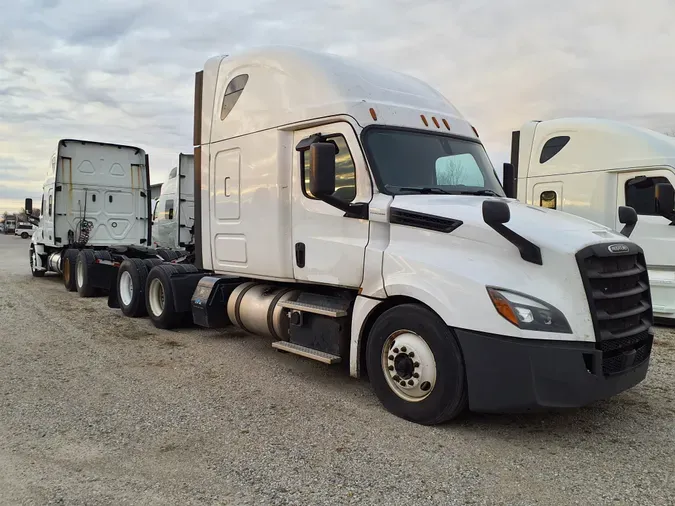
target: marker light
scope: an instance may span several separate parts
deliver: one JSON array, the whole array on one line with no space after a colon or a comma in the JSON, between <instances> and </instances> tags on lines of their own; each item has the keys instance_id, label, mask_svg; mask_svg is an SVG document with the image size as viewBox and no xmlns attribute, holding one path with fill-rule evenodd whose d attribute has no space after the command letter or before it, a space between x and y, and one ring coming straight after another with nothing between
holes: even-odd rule
<instances>
[{"instance_id":1,"label":"marker light","mask_svg":"<svg viewBox=\"0 0 675 506\"><path fill-rule=\"evenodd\" d=\"M451 130L450 126L447 120L446 119L442 119L443 123L447 129L447 130Z\"/></svg>"},{"instance_id":2,"label":"marker light","mask_svg":"<svg viewBox=\"0 0 675 506\"><path fill-rule=\"evenodd\" d=\"M437 117L432 117L432 120L437 128L440 128L440 125L437 119L435 118Z\"/></svg>"},{"instance_id":3,"label":"marker light","mask_svg":"<svg viewBox=\"0 0 675 506\"><path fill-rule=\"evenodd\" d=\"M420 116L425 126L428 126L428 122L425 116L423 114L421 115Z\"/></svg>"},{"instance_id":4,"label":"marker light","mask_svg":"<svg viewBox=\"0 0 675 506\"><path fill-rule=\"evenodd\" d=\"M376 112L374 109L375 108L370 108L369 111L371 116L374 121L377 121L377 117Z\"/></svg>"}]
</instances>

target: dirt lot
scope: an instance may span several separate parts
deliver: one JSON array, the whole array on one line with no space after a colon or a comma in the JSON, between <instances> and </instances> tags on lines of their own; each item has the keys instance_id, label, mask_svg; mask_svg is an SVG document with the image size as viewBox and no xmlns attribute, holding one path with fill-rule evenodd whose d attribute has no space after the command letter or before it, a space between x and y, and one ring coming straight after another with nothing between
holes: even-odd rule
<instances>
[{"instance_id":1,"label":"dirt lot","mask_svg":"<svg viewBox=\"0 0 675 506\"><path fill-rule=\"evenodd\" d=\"M189 330L177 332L156 330L147 319L131 320L107 308L105 299L83 299L65 291L59 278L32 279L28 267L28 241L0 234L0 504L416 504L675 504L675 332L660 327L648 379L629 392L580 410L524 416L467 415L461 421L434 428L418 426L393 417L382 409L365 381L350 380L345 370L274 352L268 340L236 332Z\"/></svg>"}]
</instances>

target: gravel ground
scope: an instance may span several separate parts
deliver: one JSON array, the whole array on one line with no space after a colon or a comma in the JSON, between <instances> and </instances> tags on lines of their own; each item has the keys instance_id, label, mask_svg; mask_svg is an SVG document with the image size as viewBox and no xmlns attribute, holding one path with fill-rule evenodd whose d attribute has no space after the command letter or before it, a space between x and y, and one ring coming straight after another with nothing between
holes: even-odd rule
<instances>
[{"instance_id":1,"label":"gravel ground","mask_svg":"<svg viewBox=\"0 0 675 506\"><path fill-rule=\"evenodd\" d=\"M579 410L523 416L468 415L458 422L428 429L391 416L381 408L366 382L350 379L344 368L330 367L294 356L276 353L267 340L236 331L224 332L193 329L177 332L156 330L147 319L130 320L107 308L105 299L83 299L64 290L59 277L32 278L28 268L26 239L0 236L0 504L238 504L510 504L675 504L675 331L660 328L647 381L613 399Z\"/></svg>"}]
</instances>

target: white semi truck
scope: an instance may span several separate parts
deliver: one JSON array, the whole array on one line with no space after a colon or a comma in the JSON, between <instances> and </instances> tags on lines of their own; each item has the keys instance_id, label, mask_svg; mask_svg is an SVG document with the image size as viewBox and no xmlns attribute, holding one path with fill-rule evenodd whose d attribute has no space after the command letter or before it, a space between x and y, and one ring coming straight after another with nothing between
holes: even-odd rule
<instances>
[{"instance_id":1,"label":"white semi truck","mask_svg":"<svg viewBox=\"0 0 675 506\"><path fill-rule=\"evenodd\" d=\"M673 187L675 183L675 138L649 130L614 121L591 118L562 118L556 120L528 122L512 134L512 161L505 171L510 196L532 205L555 209L583 217L616 230L622 229L617 209L622 206L629 206L635 209L640 219L629 237L644 249L651 286L654 316L670 324L675 323L675 212L673 202Z\"/></svg>"},{"instance_id":2,"label":"white semi truck","mask_svg":"<svg viewBox=\"0 0 675 506\"><path fill-rule=\"evenodd\" d=\"M178 165L170 170L166 180L162 185L159 197L153 204L152 227L152 246L158 248L167 248L177 251L184 250L194 244L194 155L180 153Z\"/></svg>"},{"instance_id":3,"label":"white semi truck","mask_svg":"<svg viewBox=\"0 0 675 506\"><path fill-rule=\"evenodd\" d=\"M419 423L436 424L455 417L464 410L505 412L584 405L631 388L646 377L653 339L651 297L643 251L623 235L585 219L507 199L474 128L441 94L413 77L301 49L273 47L211 58L196 76L194 141L195 181L195 262L179 261L139 272L128 259L120 268L116 292L126 313L147 310L156 327L171 328L189 320L206 327L235 326L273 339L272 347L329 364L347 360L353 377L368 376L379 399L394 414ZM620 212L628 230L635 225L636 213L624 206Z\"/></svg>"},{"instance_id":4,"label":"white semi truck","mask_svg":"<svg viewBox=\"0 0 675 506\"><path fill-rule=\"evenodd\" d=\"M77 291L81 297L89 297L105 292L117 284L117 268L124 259L133 258L150 268L163 260L169 260L179 257L178 253L168 250L150 248L151 233L148 155L138 147L73 139L60 140L51 159L46 180L44 184L40 219L31 219L37 226L33 234L29 254L31 270L34 276L39 277L50 271L62 274L65 287L70 291ZM26 199L26 212L31 213L32 199Z\"/></svg>"},{"instance_id":5,"label":"white semi truck","mask_svg":"<svg viewBox=\"0 0 675 506\"><path fill-rule=\"evenodd\" d=\"M16 218L14 217L7 217L4 222L3 233L6 234L12 234L15 232L16 226Z\"/></svg>"}]
</instances>

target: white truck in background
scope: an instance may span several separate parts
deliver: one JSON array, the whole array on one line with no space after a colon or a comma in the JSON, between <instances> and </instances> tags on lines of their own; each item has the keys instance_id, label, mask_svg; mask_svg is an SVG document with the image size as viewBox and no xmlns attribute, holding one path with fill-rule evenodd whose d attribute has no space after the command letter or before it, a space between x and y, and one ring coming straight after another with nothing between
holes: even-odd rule
<instances>
[{"instance_id":1,"label":"white truck in background","mask_svg":"<svg viewBox=\"0 0 675 506\"><path fill-rule=\"evenodd\" d=\"M176 251L184 250L194 244L194 155L180 153L178 165L171 170L161 188L160 196L153 204L152 227L152 246L158 248L168 248Z\"/></svg>"},{"instance_id":2,"label":"white truck in background","mask_svg":"<svg viewBox=\"0 0 675 506\"><path fill-rule=\"evenodd\" d=\"M213 328L235 325L247 331L272 338L274 348L329 364L347 360L352 377L368 376L379 399L390 412L417 423L436 424L453 418L465 410L503 412L584 405L631 388L646 377L653 338L651 299L643 250L622 235L585 219L507 199L474 128L443 96L418 79L368 65L294 48L270 47L210 59L195 77L195 249L193 262L162 263L142 276L130 260L122 264L115 294L124 312L143 303L156 327L173 328L187 321ZM636 215L630 208L621 208L627 228L635 225Z\"/></svg>"},{"instance_id":3,"label":"white truck in background","mask_svg":"<svg viewBox=\"0 0 675 506\"><path fill-rule=\"evenodd\" d=\"M512 158L510 166L505 167L504 179L510 179L506 187L514 187L508 194L529 204L558 210L577 215L616 230L623 229L617 209L624 205L634 208L639 216L639 221L631 232L630 238L644 249L651 286L654 316L670 324L675 323L675 212L673 202L673 188L675 184L675 138L649 130L614 121L590 118L563 118L555 120L528 122L512 135Z\"/></svg>"},{"instance_id":4,"label":"white truck in background","mask_svg":"<svg viewBox=\"0 0 675 506\"><path fill-rule=\"evenodd\" d=\"M16 226L16 219L13 217L7 217L4 222L3 233L6 234L12 234L15 232Z\"/></svg>"},{"instance_id":5,"label":"white truck in background","mask_svg":"<svg viewBox=\"0 0 675 506\"><path fill-rule=\"evenodd\" d=\"M151 234L148 155L139 147L71 139L60 140L52 157L44 185L40 219L30 219L36 226L29 251L30 265L33 276L40 277L50 271L62 274L65 287L70 291L77 291L81 297L89 297L106 292L117 282L117 268L124 259L134 258L149 268L164 260L171 260L181 256L176 252L151 248L149 244ZM26 213L32 212L32 199L26 199Z\"/></svg>"},{"instance_id":6,"label":"white truck in background","mask_svg":"<svg viewBox=\"0 0 675 506\"><path fill-rule=\"evenodd\" d=\"M14 232L14 235L22 238L27 239L32 236L35 230L35 226L28 222L18 222Z\"/></svg>"}]
</instances>

